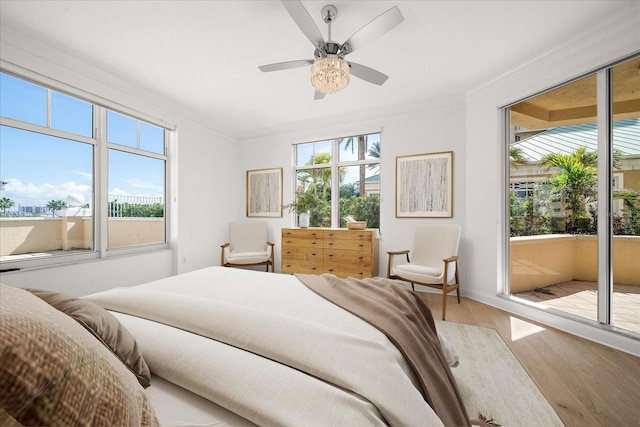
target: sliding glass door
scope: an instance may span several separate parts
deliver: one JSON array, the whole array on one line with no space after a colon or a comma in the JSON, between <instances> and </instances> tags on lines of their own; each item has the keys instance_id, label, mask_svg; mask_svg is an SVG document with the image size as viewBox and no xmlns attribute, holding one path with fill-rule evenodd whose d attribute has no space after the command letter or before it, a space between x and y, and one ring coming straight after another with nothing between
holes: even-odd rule
<instances>
[{"instance_id":1,"label":"sliding glass door","mask_svg":"<svg viewBox=\"0 0 640 427\"><path fill-rule=\"evenodd\" d=\"M559 313L589 322L607 324L640 334L640 205L640 56L507 107L509 169L508 196L510 221L509 236L509 293L514 297Z\"/></svg>"},{"instance_id":2,"label":"sliding glass door","mask_svg":"<svg viewBox=\"0 0 640 427\"><path fill-rule=\"evenodd\" d=\"M611 184L612 204L612 277L611 322L614 326L640 333L640 267L640 99L640 56L612 67L611 74L613 120L612 125L612 140L613 164Z\"/></svg>"}]
</instances>

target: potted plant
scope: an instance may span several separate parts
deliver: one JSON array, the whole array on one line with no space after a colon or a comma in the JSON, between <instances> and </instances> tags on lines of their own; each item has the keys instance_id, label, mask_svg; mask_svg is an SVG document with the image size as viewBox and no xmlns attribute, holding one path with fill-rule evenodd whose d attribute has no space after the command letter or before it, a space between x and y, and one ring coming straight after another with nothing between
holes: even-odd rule
<instances>
[{"instance_id":1,"label":"potted plant","mask_svg":"<svg viewBox=\"0 0 640 427\"><path fill-rule=\"evenodd\" d=\"M309 227L309 211L315 207L316 207L318 199L313 193L309 192L297 192L294 201L284 206L289 209L289 213L296 213L298 216L298 223L299 227L304 228Z\"/></svg>"}]
</instances>

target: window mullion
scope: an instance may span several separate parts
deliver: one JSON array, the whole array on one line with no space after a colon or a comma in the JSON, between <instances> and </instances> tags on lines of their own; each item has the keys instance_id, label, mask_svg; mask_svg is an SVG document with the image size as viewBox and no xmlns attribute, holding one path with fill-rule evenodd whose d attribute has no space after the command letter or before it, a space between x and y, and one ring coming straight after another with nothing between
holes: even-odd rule
<instances>
[{"instance_id":1,"label":"window mullion","mask_svg":"<svg viewBox=\"0 0 640 427\"><path fill-rule=\"evenodd\" d=\"M103 259L106 255L108 244L108 164L108 148L106 130L106 109L96 105L94 108L95 113L94 117L95 123L96 138L98 142L95 157L96 161L95 184L95 206L94 210L95 226L95 238L96 250Z\"/></svg>"},{"instance_id":2,"label":"window mullion","mask_svg":"<svg viewBox=\"0 0 640 427\"><path fill-rule=\"evenodd\" d=\"M46 92L47 94L47 101L46 116L47 114L46 121L46 126L47 128L51 128L51 95L52 91L48 88Z\"/></svg>"},{"instance_id":3,"label":"window mullion","mask_svg":"<svg viewBox=\"0 0 640 427\"><path fill-rule=\"evenodd\" d=\"M331 158L331 189L332 187L331 196L331 227L335 228L339 227L339 207L340 191L338 158L339 148L339 139L334 139L332 142L332 152L333 154Z\"/></svg>"},{"instance_id":4,"label":"window mullion","mask_svg":"<svg viewBox=\"0 0 640 427\"><path fill-rule=\"evenodd\" d=\"M612 122L611 69L606 69L598 72L597 77L597 136L598 148L598 217L597 226L598 304L597 317L599 323L611 324L611 305L613 293L612 243L612 203L613 161Z\"/></svg>"}]
</instances>

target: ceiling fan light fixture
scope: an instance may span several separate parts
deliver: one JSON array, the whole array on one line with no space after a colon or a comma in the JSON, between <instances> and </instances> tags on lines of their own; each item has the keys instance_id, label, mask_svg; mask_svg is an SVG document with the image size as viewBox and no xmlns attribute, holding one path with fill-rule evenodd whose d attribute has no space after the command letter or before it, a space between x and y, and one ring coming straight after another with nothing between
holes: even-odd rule
<instances>
[{"instance_id":1,"label":"ceiling fan light fixture","mask_svg":"<svg viewBox=\"0 0 640 427\"><path fill-rule=\"evenodd\" d=\"M350 78L350 68L348 62L336 55L328 55L325 57L316 58L311 68L311 82L313 86L317 91L325 94L329 94L337 92L343 89L349 84Z\"/></svg>"}]
</instances>

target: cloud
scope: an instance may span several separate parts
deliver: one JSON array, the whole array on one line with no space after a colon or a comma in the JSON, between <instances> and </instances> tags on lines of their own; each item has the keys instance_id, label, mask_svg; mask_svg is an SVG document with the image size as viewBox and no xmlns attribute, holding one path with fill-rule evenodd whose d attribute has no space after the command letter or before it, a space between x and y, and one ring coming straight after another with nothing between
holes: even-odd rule
<instances>
[{"instance_id":1,"label":"cloud","mask_svg":"<svg viewBox=\"0 0 640 427\"><path fill-rule=\"evenodd\" d=\"M132 187L139 189L146 190L150 190L154 193L159 194L163 194L164 189L162 185L158 185L151 182L135 179L128 179L124 181Z\"/></svg>"},{"instance_id":2,"label":"cloud","mask_svg":"<svg viewBox=\"0 0 640 427\"><path fill-rule=\"evenodd\" d=\"M47 183L42 184L24 183L18 179L8 179L3 191L3 196L12 200L17 204L26 205L44 205L50 200L64 200L70 195L82 196L86 200L92 200L92 188L90 185L78 184L72 181L56 185Z\"/></svg>"},{"instance_id":3,"label":"cloud","mask_svg":"<svg viewBox=\"0 0 640 427\"><path fill-rule=\"evenodd\" d=\"M79 171L75 171L75 174L78 175L86 180L90 182L92 182L93 178L93 174L89 172Z\"/></svg>"}]
</instances>

